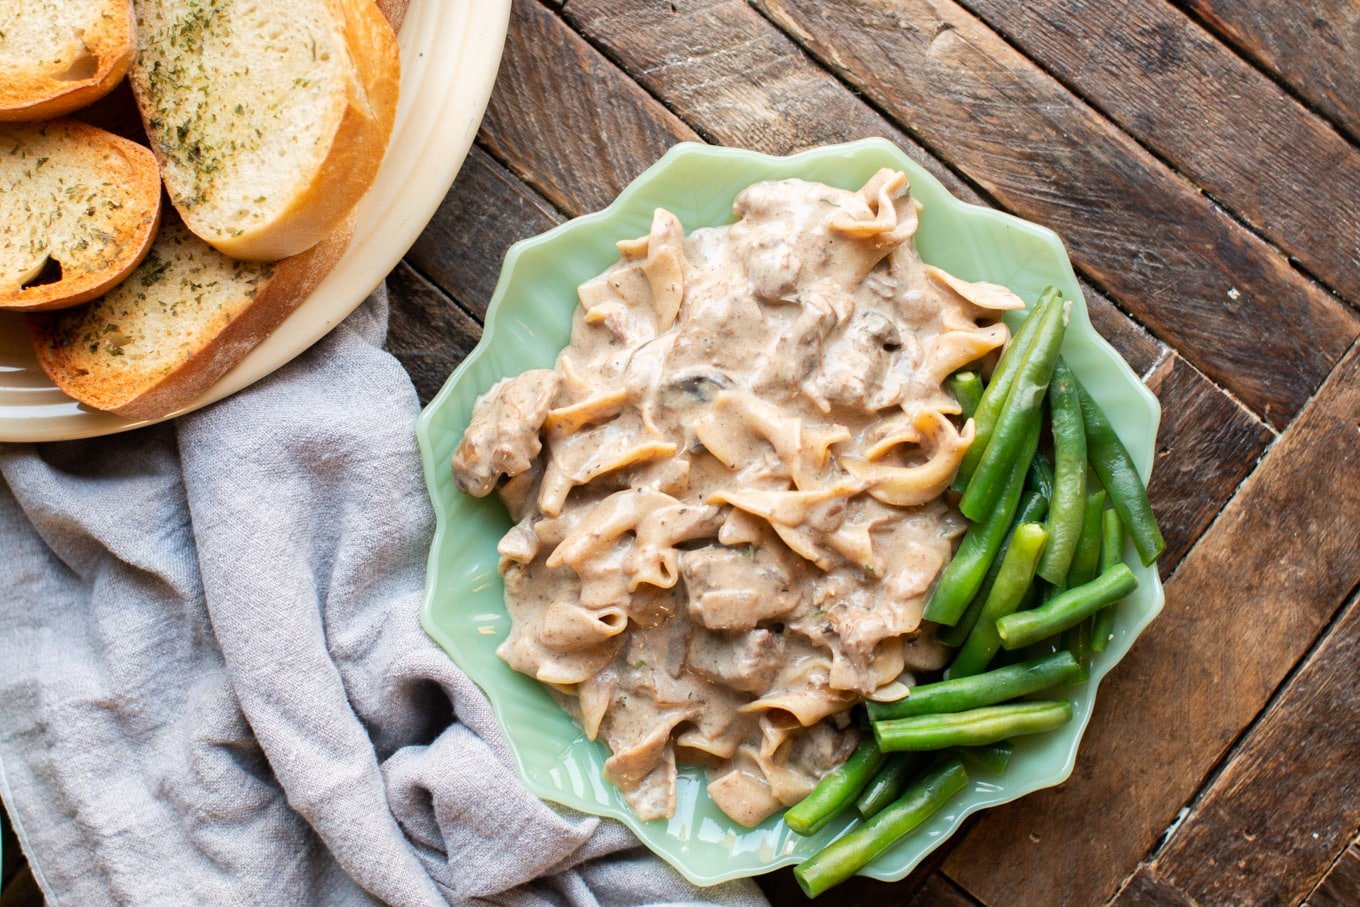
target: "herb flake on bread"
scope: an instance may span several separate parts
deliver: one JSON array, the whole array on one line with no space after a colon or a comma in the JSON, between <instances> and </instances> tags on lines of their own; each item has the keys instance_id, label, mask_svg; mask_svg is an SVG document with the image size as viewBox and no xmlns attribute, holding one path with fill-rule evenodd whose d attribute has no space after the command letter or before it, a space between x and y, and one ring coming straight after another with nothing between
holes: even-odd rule
<instances>
[{"instance_id":1,"label":"herb flake on bread","mask_svg":"<svg viewBox=\"0 0 1360 907\"><path fill-rule=\"evenodd\" d=\"M29 317L27 323L38 362L57 387L73 398L92 407L136 419L161 418L189 405L250 351L307 297L340 257L349 241L352 221L306 252L275 263L244 262L228 258L189 232L177 218L169 214L151 252L129 279L100 299L81 308Z\"/></svg>"},{"instance_id":2,"label":"herb flake on bread","mask_svg":"<svg viewBox=\"0 0 1360 907\"><path fill-rule=\"evenodd\" d=\"M147 148L90 125L72 120L60 120L41 124L0 124L0 308L35 311L71 306L96 297L122 281L145 256L156 233L161 204L161 186L155 160Z\"/></svg>"},{"instance_id":3,"label":"herb flake on bread","mask_svg":"<svg viewBox=\"0 0 1360 907\"><path fill-rule=\"evenodd\" d=\"M308 249L339 228L376 177L394 122L400 72L396 36L373 0L136 0L139 49L131 71L132 86L171 200L191 231L232 258L260 261L280 260Z\"/></svg>"}]
</instances>

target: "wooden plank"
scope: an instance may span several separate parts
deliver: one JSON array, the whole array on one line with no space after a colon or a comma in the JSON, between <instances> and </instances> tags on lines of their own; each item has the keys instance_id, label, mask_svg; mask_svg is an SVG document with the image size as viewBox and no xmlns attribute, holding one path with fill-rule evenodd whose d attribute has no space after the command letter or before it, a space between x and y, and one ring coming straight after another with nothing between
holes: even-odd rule
<instances>
[{"instance_id":1,"label":"wooden plank","mask_svg":"<svg viewBox=\"0 0 1360 907\"><path fill-rule=\"evenodd\" d=\"M691 0L669 4L638 0L573 0L562 8L566 20L607 53L654 95L710 139L726 145L750 148L776 154L788 154L819 145L888 134L911 156L945 184L954 193L970 201L981 201L976 192L946 165L863 103L855 102L845 87L800 52L796 45L741 0Z\"/></svg>"},{"instance_id":2,"label":"wooden plank","mask_svg":"<svg viewBox=\"0 0 1360 907\"><path fill-rule=\"evenodd\" d=\"M1120 892L1116 903L1138 905L1140 907L1197 907L1194 903L1171 885L1151 874L1145 866L1140 866Z\"/></svg>"},{"instance_id":3,"label":"wooden plank","mask_svg":"<svg viewBox=\"0 0 1360 907\"><path fill-rule=\"evenodd\" d=\"M25 864L5 887L0 895L0 907L43 907L44 898L29 866Z\"/></svg>"},{"instance_id":4,"label":"wooden plank","mask_svg":"<svg viewBox=\"0 0 1360 907\"><path fill-rule=\"evenodd\" d=\"M480 133L488 149L554 205L564 210L589 211L605 207L629 181L674 143L700 137L582 39L561 25L561 20L533 0L516 0L497 82ZM541 145L543 135L563 135L563 142Z\"/></svg>"},{"instance_id":5,"label":"wooden plank","mask_svg":"<svg viewBox=\"0 0 1360 907\"><path fill-rule=\"evenodd\" d=\"M1360 844L1352 844L1334 865L1329 873L1307 900L1308 907L1353 907L1360 902Z\"/></svg>"},{"instance_id":6,"label":"wooden plank","mask_svg":"<svg viewBox=\"0 0 1360 907\"><path fill-rule=\"evenodd\" d=\"M456 366L472 350L481 334L481 327L452 300L403 261L387 278L390 303L390 317L387 346L410 374L422 405L426 404L438 391Z\"/></svg>"},{"instance_id":7,"label":"wooden plank","mask_svg":"<svg viewBox=\"0 0 1360 907\"><path fill-rule=\"evenodd\" d=\"M574 0L563 8L567 20L632 74L650 92L712 141L774 154L788 154L812 146L870 136L886 136L939 179L959 198L976 204L991 204L946 166L810 60L784 35L741 0L666 5L637 0ZM1094 324L1140 375L1161 358L1166 349L1086 281L1081 282Z\"/></svg>"},{"instance_id":8,"label":"wooden plank","mask_svg":"<svg viewBox=\"0 0 1360 907\"><path fill-rule=\"evenodd\" d=\"M523 184L485 151L474 145L449 194L444 199L434 217L405 258L425 276L481 320L494 289L505 252L513 242L544 232L562 221L563 216Z\"/></svg>"},{"instance_id":9,"label":"wooden plank","mask_svg":"<svg viewBox=\"0 0 1360 907\"><path fill-rule=\"evenodd\" d=\"M1011 0L960 0L966 6L1069 87L1255 227L1324 282L1357 304L1360 298L1360 153L1328 124L1164 0L1129 0L1116 4L1094 0L1049 0L1043 3L1016 3Z\"/></svg>"},{"instance_id":10,"label":"wooden plank","mask_svg":"<svg viewBox=\"0 0 1360 907\"><path fill-rule=\"evenodd\" d=\"M926 878L925 882L909 901L905 902L904 907L977 907L978 903L970 896L941 873L935 872ZM882 901L871 901L859 900L853 907L862 907L867 903L900 902L900 891L896 897L890 896Z\"/></svg>"},{"instance_id":11,"label":"wooden plank","mask_svg":"<svg viewBox=\"0 0 1360 907\"><path fill-rule=\"evenodd\" d=\"M1167 542L1167 550L1158 564L1164 578L1170 576L1192 545L1197 541L1251 470L1275 434L1235 401L1219 390L1183 359L1173 354L1150 377L1147 383L1163 403L1163 415L1157 441L1157 454L1149 494Z\"/></svg>"},{"instance_id":12,"label":"wooden plank","mask_svg":"<svg viewBox=\"0 0 1360 907\"><path fill-rule=\"evenodd\" d=\"M1299 273L1275 250L1030 62L972 15L946 0L906 0L873 4L837 0L752 0L799 42L950 160L1009 209L1058 229L1085 270L1152 330L1275 427L1289 423L1360 331L1360 317Z\"/></svg>"},{"instance_id":13,"label":"wooden plank","mask_svg":"<svg viewBox=\"0 0 1360 907\"><path fill-rule=\"evenodd\" d=\"M1202 905L1297 903L1312 891L1360 826L1360 696L1356 695L1355 678L1360 675L1360 598L1356 598L1243 742L1151 864L1151 872Z\"/></svg>"},{"instance_id":14,"label":"wooden plank","mask_svg":"<svg viewBox=\"0 0 1360 907\"><path fill-rule=\"evenodd\" d=\"M1360 70L1355 65L1360 56L1360 6L1352 0L1311 0L1307 3L1262 3L1257 0L1172 0L1193 12L1247 55L1289 84L1292 89L1350 133L1351 138L1360 140Z\"/></svg>"},{"instance_id":15,"label":"wooden plank","mask_svg":"<svg viewBox=\"0 0 1360 907\"><path fill-rule=\"evenodd\" d=\"M1356 442L1360 395L1360 347L1348 353L1293 425L1284 433L1167 584L1167 607L1103 686L1072 777L1066 784L990 812L945 862L946 873L984 903L1102 903L1142 859L1241 732L1250 723L1360 579L1360 446Z\"/></svg>"}]
</instances>

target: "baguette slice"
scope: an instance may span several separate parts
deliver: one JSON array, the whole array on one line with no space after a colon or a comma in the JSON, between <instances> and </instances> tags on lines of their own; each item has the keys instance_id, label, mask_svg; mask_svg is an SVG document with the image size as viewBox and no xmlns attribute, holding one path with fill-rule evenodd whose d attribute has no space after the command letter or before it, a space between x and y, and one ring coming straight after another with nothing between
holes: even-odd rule
<instances>
[{"instance_id":1,"label":"baguette slice","mask_svg":"<svg viewBox=\"0 0 1360 907\"><path fill-rule=\"evenodd\" d=\"M38 362L61 391L89 406L135 419L158 419L189 404L240 360L306 298L339 259L349 241L352 221L308 251L273 264L240 262L229 259L191 234L177 218L168 218L149 256L127 281L102 298L82 308L26 318Z\"/></svg>"},{"instance_id":2,"label":"baguette slice","mask_svg":"<svg viewBox=\"0 0 1360 907\"><path fill-rule=\"evenodd\" d=\"M136 0L139 51L131 73L132 85L171 199L190 230L232 258L270 262L300 253L338 229L376 177L394 122L400 70L396 37L373 0Z\"/></svg>"},{"instance_id":3,"label":"baguette slice","mask_svg":"<svg viewBox=\"0 0 1360 907\"><path fill-rule=\"evenodd\" d=\"M0 3L0 121L33 121L57 118L94 102L120 82L132 62L135 47L134 25L131 0L6 0Z\"/></svg>"},{"instance_id":4,"label":"baguette slice","mask_svg":"<svg viewBox=\"0 0 1360 907\"><path fill-rule=\"evenodd\" d=\"M66 307L99 296L130 273L145 256L156 233L161 207L160 181L155 159L147 148L90 125L69 119L43 124L0 124L0 308L34 311Z\"/></svg>"}]
</instances>

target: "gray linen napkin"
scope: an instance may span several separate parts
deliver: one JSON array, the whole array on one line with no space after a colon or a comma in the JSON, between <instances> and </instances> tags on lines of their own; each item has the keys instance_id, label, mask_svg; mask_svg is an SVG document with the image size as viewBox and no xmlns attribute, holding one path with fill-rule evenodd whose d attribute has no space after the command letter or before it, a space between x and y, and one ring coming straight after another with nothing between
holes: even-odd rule
<instances>
[{"instance_id":1,"label":"gray linen napkin","mask_svg":"<svg viewBox=\"0 0 1360 907\"><path fill-rule=\"evenodd\" d=\"M618 824L552 810L522 789L483 694L425 637L417 622L432 516L419 472L413 428L418 402L403 368L381 348L387 324L387 298L380 291L316 347L271 377L221 403L168 424L105 439L34 446L0 445L0 774L0 790L40 884L53 904L540 904L764 903L749 882L698 890L647 853Z\"/></svg>"}]
</instances>

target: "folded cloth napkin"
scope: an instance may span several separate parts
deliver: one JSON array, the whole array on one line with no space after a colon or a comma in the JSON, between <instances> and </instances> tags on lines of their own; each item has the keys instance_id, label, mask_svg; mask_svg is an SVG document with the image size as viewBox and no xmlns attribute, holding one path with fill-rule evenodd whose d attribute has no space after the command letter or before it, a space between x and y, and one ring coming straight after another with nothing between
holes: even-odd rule
<instances>
[{"instance_id":1,"label":"folded cloth napkin","mask_svg":"<svg viewBox=\"0 0 1360 907\"><path fill-rule=\"evenodd\" d=\"M336 905L764 903L749 882L698 890L645 851L617 824L549 808L521 788L484 695L424 636L417 619L433 517L420 476L413 427L419 404L404 370L382 347L387 321L387 298L380 292L314 348L269 378L227 400L167 424L103 439L36 446L0 445L0 576L0 793L50 903Z\"/></svg>"}]
</instances>

